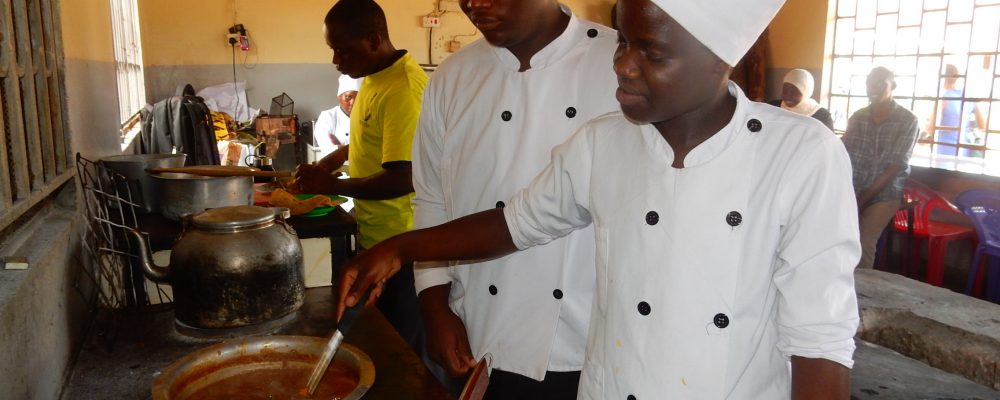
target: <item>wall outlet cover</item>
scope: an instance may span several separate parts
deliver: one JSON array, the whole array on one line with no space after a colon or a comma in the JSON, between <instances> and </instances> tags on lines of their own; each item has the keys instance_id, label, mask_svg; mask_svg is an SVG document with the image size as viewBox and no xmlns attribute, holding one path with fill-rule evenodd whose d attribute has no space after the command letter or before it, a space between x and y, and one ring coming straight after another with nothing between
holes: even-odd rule
<instances>
[{"instance_id":1,"label":"wall outlet cover","mask_svg":"<svg viewBox=\"0 0 1000 400\"><path fill-rule=\"evenodd\" d=\"M422 18L422 26L425 28L429 28L440 27L441 23L440 22L440 18L436 16L427 15Z\"/></svg>"},{"instance_id":2,"label":"wall outlet cover","mask_svg":"<svg viewBox=\"0 0 1000 400\"><path fill-rule=\"evenodd\" d=\"M8 270L25 270L29 268L29 262L27 257L17 256L5 256L4 259L4 268Z\"/></svg>"}]
</instances>

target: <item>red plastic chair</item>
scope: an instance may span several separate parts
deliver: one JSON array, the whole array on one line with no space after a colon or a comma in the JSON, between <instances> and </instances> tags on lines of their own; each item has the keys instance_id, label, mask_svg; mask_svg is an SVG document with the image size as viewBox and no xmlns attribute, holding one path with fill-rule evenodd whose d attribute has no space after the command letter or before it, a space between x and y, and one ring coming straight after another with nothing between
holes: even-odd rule
<instances>
[{"instance_id":1,"label":"red plastic chair","mask_svg":"<svg viewBox=\"0 0 1000 400\"><path fill-rule=\"evenodd\" d=\"M948 244L953 241L967 239L972 241L974 246L977 242L976 232L973 228L932 220L928 217L936 210L954 214L962 214L953 204L936 192L918 181L907 178L904 185L904 202L916 202L915 206L909 211L913 213L913 223L911 247L910 265L903 266L910 275L913 271L913 260L918 260L923 243L927 244L928 253L926 282L939 287L943 285L944 257ZM905 234L910 232L907 210L901 210L894 215L894 227L896 231Z\"/></svg>"}]
</instances>

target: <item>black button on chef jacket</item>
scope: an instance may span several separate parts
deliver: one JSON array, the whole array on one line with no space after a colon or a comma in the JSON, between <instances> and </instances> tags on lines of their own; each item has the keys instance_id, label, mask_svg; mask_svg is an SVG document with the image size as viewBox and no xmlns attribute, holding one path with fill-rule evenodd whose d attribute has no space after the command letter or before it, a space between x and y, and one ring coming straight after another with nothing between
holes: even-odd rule
<instances>
[{"instance_id":1,"label":"black button on chef jacket","mask_svg":"<svg viewBox=\"0 0 1000 400\"><path fill-rule=\"evenodd\" d=\"M645 220L648 225L655 225L658 223L659 219L658 213L654 211L650 211L645 215Z\"/></svg>"},{"instance_id":2,"label":"black button on chef jacket","mask_svg":"<svg viewBox=\"0 0 1000 400\"><path fill-rule=\"evenodd\" d=\"M713 318L713 322L716 327L720 329L723 329L729 326L729 318L726 314L718 313Z\"/></svg>"},{"instance_id":3,"label":"black button on chef jacket","mask_svg":"<svg viewBox=\"0 0 1000 400\"><path fill-rule=\"evenodd\" d=\"M649 315L651 311L651 307L650 306L647 302L643 301L639 303L638 304L637 308L639 313L644 316Z\"/></svg>"},{"instance_id":4,"label":"black button on chef jacket","mask_svg":"<svg viewBox=\"0 0 1000 400\"><path fill-rule=\"evenodd\" d=\"M739 226L742 222L742 214L736 211L732 211L727 214L726 219L727 224L733 227Z\"/></svg>"}]
</instances>

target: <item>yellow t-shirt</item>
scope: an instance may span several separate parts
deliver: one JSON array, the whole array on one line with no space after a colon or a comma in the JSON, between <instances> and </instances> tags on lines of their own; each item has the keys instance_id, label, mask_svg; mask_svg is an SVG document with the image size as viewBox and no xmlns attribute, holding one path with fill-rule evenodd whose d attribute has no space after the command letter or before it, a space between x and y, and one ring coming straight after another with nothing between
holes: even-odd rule
<instances>
[{"instance_id":1,"label":"yellow t-shirt","mask_svg":"<svg viewBox=\"0 0 1000 400\"><path fill-rule=\"evenodd\" d=\"M353 178L363 178L383 171L382 164L394 161L411 161L411 148L421 106L422 93L428 80L427 75L407 53L387 68L365 77L359 90L351 115L351 121L348 174ZM355 200L355 212L359 227L361 247L368 248L385 239L412 229L413 211L410 194L387 200Z\"/></svg>"}]
</instances>

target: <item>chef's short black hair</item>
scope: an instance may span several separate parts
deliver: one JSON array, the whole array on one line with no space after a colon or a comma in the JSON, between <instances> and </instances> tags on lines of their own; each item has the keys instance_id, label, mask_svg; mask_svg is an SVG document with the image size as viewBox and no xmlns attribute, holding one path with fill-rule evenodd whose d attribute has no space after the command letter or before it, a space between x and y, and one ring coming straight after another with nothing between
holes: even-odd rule
<instances>
[{"instance_id":1,"label":"chef's short black hair","mask_svg":"<svg viewBox=\"0 0 1000 400\"><path fill-rule=\"evenodd\" d=\"M345 26L349 32L356 34L359 38L372 33L376 33L380 35L384 38L388 38L388 32L385 14L382 8L373 0L341 0L332 6L325 17L324 22L328 27L337 26Z\"/></svg>"}]
</instances>

